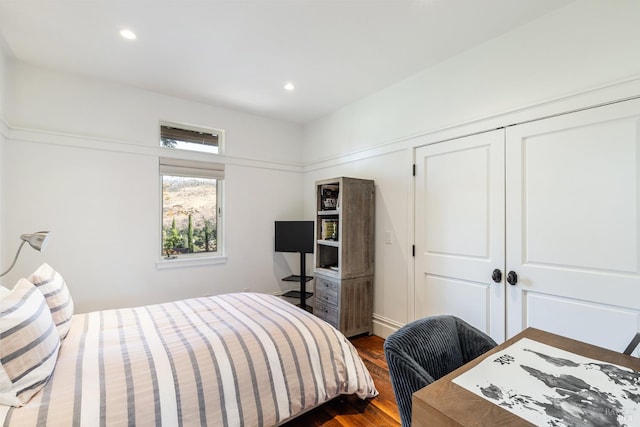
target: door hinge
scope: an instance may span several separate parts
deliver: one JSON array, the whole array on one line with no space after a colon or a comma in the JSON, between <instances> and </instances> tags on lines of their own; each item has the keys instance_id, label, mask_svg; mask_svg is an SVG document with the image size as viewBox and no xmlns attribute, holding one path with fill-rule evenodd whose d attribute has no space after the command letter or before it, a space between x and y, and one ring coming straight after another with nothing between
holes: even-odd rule
<instances>
[{"instance_id":1,"label":"door hinge","mask_svg":"<svg viewBox=\"0 0 640 427\"><path fill-rule=\"evenodd\" d=\"M415 245L412 245L412 256L415 257Z\"/></svg>"},{"instance_id":2,"label":"door hinge","mask_svg":"<svg viewBox=\"0 0 640 427\"><path fill-rule=\"evenodd\" d=\"M416 164L413 164L412 167L412 174L415 178L416 174Z\"/></svg>"}]
</instances>

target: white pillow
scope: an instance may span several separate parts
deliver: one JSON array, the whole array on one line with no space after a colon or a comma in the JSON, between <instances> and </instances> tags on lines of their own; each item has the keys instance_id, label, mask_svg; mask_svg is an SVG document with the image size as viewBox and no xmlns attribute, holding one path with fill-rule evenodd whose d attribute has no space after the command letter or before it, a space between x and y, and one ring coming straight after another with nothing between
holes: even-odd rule
<instances>
[{"instance_id":1,"label":"white pillow","mask_svg":"<svg viewBox=\"0 0 640 427\"><path fill-rule=\"evenodd\" d=\"M54 270L48 264L44 263L29 277L29 281L35 285L44 296L51 312L54 321L61 341L64 339L69 331L71 319L74 312L74 306L73 301L67 286L61 275Z\"/></svg>"},{"instance_id":2,"label":"white pillow","mask_svg":"<svg viewBox=\"0 0 640 427\"><path fill-rule=\"evenodd\" d=\"M60 340L50 311L43 296L32 283L25 279L21 279L14 288L9 292L0 297L0 404L15 406L21 406L28 402L30 398L42 388L53 372L55 366L60 345Z\"/></svg>"},{"instance_id":3,"label":"white pillow","mask_svg":"<svg viewBox=\"0 0 640 427\"><path fill-rule=\"evenodd\" d=\"M5 286L0 286L0 297L1 297L7 293L11 291L9 289L4 287Z\"/></svg>"}]
</instances>

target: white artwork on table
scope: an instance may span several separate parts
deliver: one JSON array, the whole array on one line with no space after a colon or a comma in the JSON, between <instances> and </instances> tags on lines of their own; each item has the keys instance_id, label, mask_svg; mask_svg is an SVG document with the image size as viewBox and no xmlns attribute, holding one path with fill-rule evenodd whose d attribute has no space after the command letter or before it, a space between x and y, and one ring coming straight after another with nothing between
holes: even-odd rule
<instances>
[{"instance_id":1,"label":"white artwork on table","mask_svg":"<svg viewBox=\"0 0 640 427\"><path fill-rule=\"evenodd\" d=\"M455 378L453 382L492 402L538 426L623 427L640 426L640 373L624 367L585 357L529 339L523 338L507 348L488 357L475 367Z\"/></svg>"}]
</instances>

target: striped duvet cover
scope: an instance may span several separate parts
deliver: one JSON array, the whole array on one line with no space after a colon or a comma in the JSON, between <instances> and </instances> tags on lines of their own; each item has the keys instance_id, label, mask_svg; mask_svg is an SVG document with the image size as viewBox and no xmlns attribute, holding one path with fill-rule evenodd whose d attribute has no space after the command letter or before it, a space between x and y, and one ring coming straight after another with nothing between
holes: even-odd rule
<instances>
[{"instance_id":1,"label":"striped duvet cover","mask_svg":"<svg viewBox=\"0 0 640 427\"><path fill-rule=\"evenodd\" d=\"M110 310L74 315L68 336L63 342L53 375L45 387L21 408L0 406L0 425L15 426L271 426L280 424L341 394L356 394L362 398L375 397L377 392L368 371L354 348L342 334L320 319L274 296L254 293L235 293L141 307Z\"/></svg>"}]
</instances>

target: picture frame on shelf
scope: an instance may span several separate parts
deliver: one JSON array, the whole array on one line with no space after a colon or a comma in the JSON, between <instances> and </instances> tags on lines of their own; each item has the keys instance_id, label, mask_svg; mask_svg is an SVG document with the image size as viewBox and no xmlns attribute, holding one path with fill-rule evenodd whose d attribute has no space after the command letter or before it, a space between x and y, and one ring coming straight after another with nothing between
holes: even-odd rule
<instances>
[{"instance_id":1,"label":"picture frame on shelf","mask_svg":"<svg viewBox=\"0 0 640 427\"><path fill-rule=\"evenodd\" d=\"M321 210L336 210L338 207L339 185L327 184L322 186L321 191Z\"/></svg>"},{"instance_id":2,"label":"picture frame on shelf","mask_svg":"<svg viewBox=\"0 0 640 427\"><path fill-rule=\"evenodd\" d=\"M338 241L338 219L321 219L321 240L327 240Z\"/></svg>"}]
</instances>

